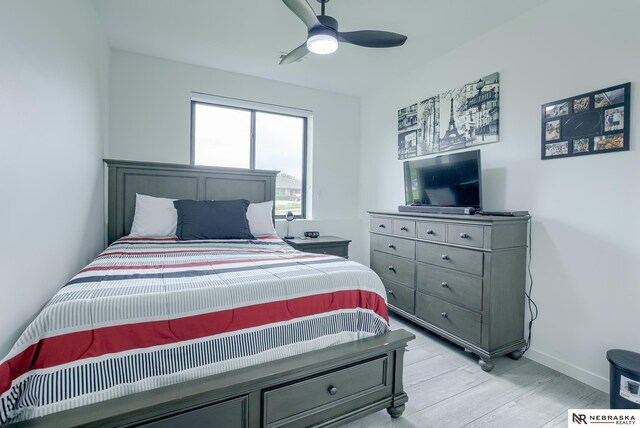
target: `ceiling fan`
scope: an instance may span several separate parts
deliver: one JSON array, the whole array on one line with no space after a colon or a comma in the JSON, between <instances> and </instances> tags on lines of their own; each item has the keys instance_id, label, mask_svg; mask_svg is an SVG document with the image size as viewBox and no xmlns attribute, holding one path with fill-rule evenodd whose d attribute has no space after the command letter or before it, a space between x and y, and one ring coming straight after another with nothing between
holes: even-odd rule
<instances>
[{"instance_id":1,"label":"ceiling fan","mask_svg":"<svg viewBox=\"0 0 640 428\"><path fill-rule=\"evenodd\" d=\"M282 0L287 7L304 22L308 30L307 40L301 45L282 57L280 64L288 64L299 60L309 52L321 54L328 54L334 52L338 46L338 42L343 42L365 47L378 48L396 47L404 44L407 38L405 35L384 31L368 30L345 32L339 32L337 20L325 14L325 5L330 0L317 0L321 5L321 14L317 16L309 3L305 0Z\"/></svg>"}]
</instances>

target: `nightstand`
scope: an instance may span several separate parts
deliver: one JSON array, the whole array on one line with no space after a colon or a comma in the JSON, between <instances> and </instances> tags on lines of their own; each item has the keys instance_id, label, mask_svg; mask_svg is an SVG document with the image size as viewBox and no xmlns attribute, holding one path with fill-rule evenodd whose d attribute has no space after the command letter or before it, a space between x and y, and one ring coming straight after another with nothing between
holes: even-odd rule
<instances>
[{"instance_id":1,"label":"nightstand","mask_svg":"<svg viewBox=\"0 0 640 428\"><path fill-rule=\"evenodd\" d=\"M284 239L285 242L295 249L300 251L314 253L335 255L341 257L348 258L348 247L351 240L346 239L334 236L321 236L317 238L310 238L302 239L298 238L290 239Z\"/></svg>"}]
</instances>

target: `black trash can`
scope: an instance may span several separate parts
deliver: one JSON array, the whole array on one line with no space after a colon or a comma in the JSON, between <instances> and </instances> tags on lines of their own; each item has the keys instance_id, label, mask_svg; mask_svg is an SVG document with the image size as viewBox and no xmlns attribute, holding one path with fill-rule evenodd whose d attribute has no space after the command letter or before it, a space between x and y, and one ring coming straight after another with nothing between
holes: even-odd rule
<instances>
[{"instance_id":1,"label":"black trash can","mask_svg":"<svg viewBox=\"0 0 640 428\"><path fill-rule=\"evenodd\" d=\"M640 409L640 396L639 392L640 386L640 354L629 351L617 349L607 351L607 358L610 363L610 409Z\"/></svg>"}]
</instances>

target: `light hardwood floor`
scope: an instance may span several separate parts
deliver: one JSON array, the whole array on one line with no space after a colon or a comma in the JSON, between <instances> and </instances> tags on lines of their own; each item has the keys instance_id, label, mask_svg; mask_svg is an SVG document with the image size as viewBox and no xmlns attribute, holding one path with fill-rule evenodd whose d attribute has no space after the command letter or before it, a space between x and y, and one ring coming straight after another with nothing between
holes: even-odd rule
<instances>
[{"instance_id":1,"label":"light hardwood floor","mask_svg":"<svg viewBox=\"0 0 640 428\"><path fill-rule=\"evenodd\" d=\"M384 410L344 426L350 428L375 428L379 427L424 428L486 427L494 428L529 427L567 427L567 408L609 408L609 397L605 393L526 358L516 361L504 356L495 360L495 368L489 373L482 371L478 364L476 356L402 318L391 315L391 328L403 328L416 334L416 339L410 342L405 356L404 371L404 387L410 399L402 416L394 421Z\"/></svg>"}]
</instances>

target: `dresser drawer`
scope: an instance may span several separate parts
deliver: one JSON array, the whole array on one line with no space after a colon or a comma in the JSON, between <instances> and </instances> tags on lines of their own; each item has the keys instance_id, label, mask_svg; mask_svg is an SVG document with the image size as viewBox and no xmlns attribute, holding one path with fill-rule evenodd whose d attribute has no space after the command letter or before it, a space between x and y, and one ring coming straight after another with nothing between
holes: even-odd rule
<instances>
[{"instance_id":1,"label":"dresser drawer","mask_svg":"<svg viewBox=\"0 0 640 428\"><path fill-rule=\"evenodd\" d=\"M264 421L266 426L279 426L292 422L298 422L294 425L305 426L304 418L319 412L323 412L323 416L330 418L332 406L344 403L350 400L370 395L372 403L391 388L390 381L387 377L388 358L386 356L374 360L291 384L286 386L270 390L264 393Z\"/></svg>"},{"instance_id":2,"label":"dresser drawer","mask_svg":"<svg viewBox=\"0 0 640 428\"><path fill-rule=\"evenodd\" d=\"M375 250L403 257L413 260L415 257L415 241L399 238L375 234L372 234L371 239L372 249Z\"/></svg>"},{"instance_id":3,"label":"dresser drawer","mask_svg":"<svg viewBox=\"0 0 640 428\"><path fill-rule=\"evenodd\" d=\"M145 424L137 425L146 428L173 428L177 426L190 427L211 427L218 426L222 427L239 428L248 427L248 401L247 396L243 396L216 404L211 405Z\"/></svg>"},{"instance_id":4,"label":"dresser drawer","mask_svg":"<svg viewBox=\"0 0 640 428\"><path fill-rule=\"evenodd\" d=\"M448 269L444 269L429 265L418 263L417 266L416 289L422 291L429 293L449 302L475 310L482 311L482 278L469 275Z\"/></svg>"},{"instance_id":5,"label":"dresser drawer","mask_svg":"<svg viewBox=\"0 0 640 428\"><path fill-rule=\"evenodd\" d=\"M402 284L413 289L415 281L415 261L375 251L372 254L372 263L371 267L381 278L391 280Z\"/></svg>"},{"instance_id":6,"label":"dresser drawer","mask_svg":"<svg viewBox=\"0 0 640 428\"><path fill-rule=\"evenodd\" d=\"M447 227L447 242L454 244L463 245L482 248L484 245L484 228L480 226L461 225L455 224L449 224Z\"/></svg>"},{"instance_id":7,"label":"dresser drawer","mask_svg":"<svg viewBox=\"0 0 640 428\"><path fill-rule=\"evenodd\" d=\"M391 282L383 279L383 283L387 292L387 298L388 304L411 314L414 314L414 306L415 294L414 290L396 283Z\"/></svg>"},{"instance_id":8,"label":"dresser drawer","mask_svg":"<svg viewBox=\"0 0 640 428\"><path fill-rule=\"evenodd\" d=\"M443 223L433 222L429 222L417 221L416 224L417 237L420 239L430 240L434 241L445 242L446 234L446 225Z\"/></svg>"},{"instance_id":9,"label":"dresser drawer","mask_svg":"<svg viewBox=\"0 0 640 428\"><path fill-rule=\"evenodd\" d=\"M415 238L416 236L416 222L409 220L401 220L395 219L393 222L393 232L395 235L408 237Z\"/></svg>"},{"instance_id":10,"label":"dresser drawer","mask_svg":"<svg viewBox=\"0 0 640 428\"><path fill-rule=\"evenodd\" d=\"M427 322L443 329L450 333L468 340L475 343L479 344L481 339L481 315L474 312L425 294L416 291L415 311L415 315L423 319Z\"/></svg>"},{"instance_id":11,"label":"dresser drawer","mask_svg":"<svg viewBox=\"0 0 640 428\"><path fill-rule=\"evenodd\" d=\"M370 217L370 231L384 233L389 233L389 234L393 233L393 220L389 218L381 217Z\"/></svg>"},{"instance_id":12,"label":"dresser drawer","mask_svg":"<svg viewBox=\"0 0 640 428\"><path fill-rule=\"evenodd\" d=\"M476 275L482 276L483 272L483 252L437 244L418 242L416 249L416 259L419 261Z\"/></svg>"}]
</instances>

